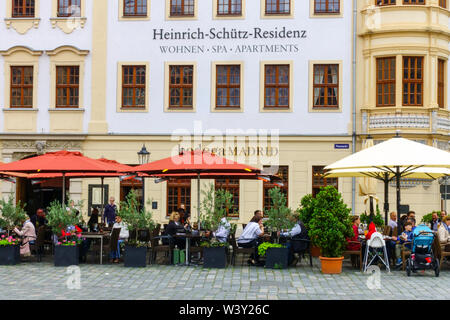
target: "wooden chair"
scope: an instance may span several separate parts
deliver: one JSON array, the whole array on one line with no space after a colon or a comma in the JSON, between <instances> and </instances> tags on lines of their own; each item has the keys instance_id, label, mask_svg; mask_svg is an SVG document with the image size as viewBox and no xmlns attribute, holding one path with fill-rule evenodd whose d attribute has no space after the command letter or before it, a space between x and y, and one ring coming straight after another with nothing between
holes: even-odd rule
<instances>
[{"instance_id":1,"label":"wooden chair","mask_svg":"<svg viewBox=\"0 0 450 320\"><path fill-rule=\"evenodd\" d=\"M411 252L411 250L410 249L406 247L406 245L410 245L413 243L411 242L406 242L402 244L401 252L402 260L402 270L404 271L406 268L406 258L410 256Z\"/></svg>"},{"instance_id":2,"label":"wooden chair","mask_svg":"<svg viewBox=\"0 0 450 320\"><path fill-rule=\"evenodd\" d=\"M254 254L255 252L255 248L242 248L238 247L237 243L234 232L232 235L231 233L231 244L233 249L232 254L231 262L233 266L235 265L235 261L237 253L238 254Z\"/></svg>"},{"instance_id":3,"label":"wooden chair","mask_svg":"<svg viewBox=\"0 0 450 320\"><path fill-rule=\"evenodd\" d=\"M358 261L356 260L355 262L355 257L358 258L359 256L359 266L360 270L362 270L363 264L362 258L363 260L362 246L360 242L358 241L350 241L347 243L352 244L358 244L360 248L358 249L360 250L348 250L344 251L343 256L350 256L352 264L353 267L357 267Z\"/></svg>"},{"instance_id":4,"label":"wooden chair","mask_svg":"<svg viewBox=\"0 0 450 320\"><path fill-rule=\"evenodd\" d=\"M42 261L42 256L44 249L44 243L46 230L45 226L42 226L38 228L37 236L34 244L30 244L30 248L31 252L35 252L35 255L38 263Z\"/></svg>"},{"instance_id":5,"label":"wooden chair","mask_svg":"<svg viewBox=\"0 0 450 320\"><path fill-rule=\"evenodd\" d=\"M433 245L433 251L434 253L436 258L439 259L439 263L440 267L442 267L442 263L445 257L450 257L450 251L447 251L446 248L448 249L449 245L441 244L439 238L438 234L436 232L436 236Z\"/></svg>"},{"instance_id":6,"label":"wooden chair","mask_svg":"<svg viewBox=\"0 0 450 320\"><path fill-rule=\"evenodd\" d=\"M172 252L174 248L174 242L172 238L167 238L169 239L169 243L165 245L159 243L161 236L159 236L160 227L155 229L153 233L153 237L151 239L151 256L152 258L151 263L154 264L156 260L158 251L159 252L163 252L169 257L169 261L168 265L172 263Z\"/></svg>"}]
</instances>

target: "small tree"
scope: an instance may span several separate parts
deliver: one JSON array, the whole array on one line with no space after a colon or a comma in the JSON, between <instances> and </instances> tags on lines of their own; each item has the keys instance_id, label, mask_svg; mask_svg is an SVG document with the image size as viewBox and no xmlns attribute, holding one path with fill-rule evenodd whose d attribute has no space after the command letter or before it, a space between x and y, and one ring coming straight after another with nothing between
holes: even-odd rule
<instances>
[{"instance_id":1,"label":"small tree","mask_svg":"<svg viewBox=\"0 0 450 320\"><path fill-rule=\"evenodd\" d=\"M20 201L15 206L14 202L14 198L11 194L7 201L0 199L0 209L1 215L0 222L0 226L8 231L8 237L11 231L13 230L15 226L19 225L23 221L27 219L27 215L24 209L25 205L22 205Z\"/></svg>"},{"instance_id":2,"label":"small tree","mask_svg":"<svg viewBox=\"0 0 450 320\"><path fill-rule=\"evenodd\" d=\"M139 203L136 192L133 190L128 194L125 202L121 202L118 211L117 215L120 216L127 225L128 229L131 231L135 231L135 239L129 242L129 244L138 244L138 229L149 229L150 233L155 227L155 222L153 221L152 212L143 209L139 210Z\"/></svg>"},{"instance_id":3,"label":"small tree","mask_svg":"<svg viewBox=\"0 0 450 320\"><path fill-rule=\"evenodd\" d=\"M200 215L199 219L202 225L208 230L213 231L217 230L222 223L222 219L227 216L227 212L233 205L233 195L229 191L221 189L215 191L214 185L211 184L210 188L206 191L203 191L204 198L200 206Z\"/></svg>"},{"instance_id":4,"label":"small tree","mask_svg":"<svg viewBox=\"0 0 450 320\"><path fill-rule=\"evenodd\" d=\"M296 211L296 212L299 216L299 218L303 223L308 230L309 228L309 223L314 213L314 209L316 206L316 199L310 194L306 194L301 200L300 206Z\"/></svg>"},{"instance_id":5,"label":"small tree","mask_svg":"<svg viewBox=\"0 0 450 320\"><path fill-rule=\"evenodd\" d=\"M269 196L271 200L272 206L264 212L267 213L268 218L265 224L273 231L281 231L284 229L291 229L295 224L293 220L293 213L291 209L286 205L287 201L286 197L279 187L276 187L269 190Z\"/></svg>"},{"instance_id":6,"label":"small tree","mask_svg":"<svg viewBox=\"0 0 450 320\"><path fill-rule=\"evenodd\" d=\"M309 222L309 235L315 245L321 248L322 256L327 257L341 257L347 246L347 238L353 237L353 231L351 226L350 213L351 209L343 202L341 194L332 186L328 186L321 189L313 202L315 207L312 218Z\"/></svg>"},{"instance_id":7,"label":"small tree","mask_svg":"<svg viewBox=\"0 0 450 320\"><path fill-rule=\"evenodd\" d=\"M48 212L46 217L48 224L51 228L53 233L59 236L61 235L61 231L67 229L67 227L77 225L80 221L80 217L75 214L72 210L67 210L66 205L62 205L58 200L54 200L56 201L51 202L50 207L47 208Z\"/></svg>"}]
</instances>

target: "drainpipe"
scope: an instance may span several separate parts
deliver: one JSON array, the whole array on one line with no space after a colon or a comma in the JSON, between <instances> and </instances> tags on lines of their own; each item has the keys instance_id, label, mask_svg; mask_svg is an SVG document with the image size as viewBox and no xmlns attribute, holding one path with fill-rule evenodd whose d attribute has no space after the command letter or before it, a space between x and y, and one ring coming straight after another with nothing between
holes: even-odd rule
<instances>
[{"instance_id":1,"label":"drainpipe","mask_svg":"<svg viewBox=\"0 0 450 320\"><path fill-rule=\"evenodd\" d=\"M352 153L356 153L356 54L357 32L357 0L353 0L353 41L352 64L352 113L353 111L352 118ZM356 180L354 176L352 179L352 214L355 215L355 210L356 184Z\"/></svg>"}]
</instances>

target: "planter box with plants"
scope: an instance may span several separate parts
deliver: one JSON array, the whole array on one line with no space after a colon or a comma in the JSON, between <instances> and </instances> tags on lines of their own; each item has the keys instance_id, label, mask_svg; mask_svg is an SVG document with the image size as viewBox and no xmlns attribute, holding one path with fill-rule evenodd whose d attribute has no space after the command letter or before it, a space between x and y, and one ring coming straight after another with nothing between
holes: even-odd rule
<instances>
[{"instance_id":1,"label":"planter box with plants","mask_svg":"<svg viewBox=\"0 0 450 320\"><path fill-rule=\"evenodd\" d=\"M206 268L225 268L227 265L227 259L228 243L212 242L213 243L204 242L200 244L203 248L203 260L204 258L203 267Z\"/></svg>"},{"instance_id":2,"label":"planter box with plants","mask_svg":"<svg viewBox=\"0 0 450 320\"><path fill-rule=\"evenodd\" d=\"M68 242L64 243L64 242L59 243L55 246L54 255L54 265L57 266L65 267L73 265L79 265L79 247L75 241L69 243Z\"/></svg>"},{"instance_id":3,"label":"planter box with plants","mask_svg":"<svg viewBox=\"0 0 450 320\"><path fill-rule=\"evenodd\" d=\"M0 240L0 265L15 265L19 263L20 263L20 249L19 240L11 236L7 237L4 234Z\"/></svg>"},{"instance_id":4,"label":"planter box with plants","mask_svg":"<svg viewBox=\"0 0 450 320\"><path fill-rule=\"evenodd\" d=\"M147 263L147 254L148 242L138 241L139 232L137 231L143 229L147 230L151 233L155 226L155 224L152 218L152 213L143 209L139 210L139 203L136 192L133 189L127 196L125 202L121 202L120 207L118 211L117 216L121 217L128 230L136 230L130 233L135 235L135 239L129 239L125 246L124 263L124 267L146 267Z\"/></svg>"},{"instance_id":5,"label":"planter box with plants","mask_svg":"<svg viewBox=\"0 0 450 320\"><path fill-rule=\"evenodd\" d=\"M281 244L276 244L265 242L258 246L258 254L261 258L265 258L265 267L275 269L286 269L288 266L289 254L289 250Z\"/></svg>"}]
</instances>

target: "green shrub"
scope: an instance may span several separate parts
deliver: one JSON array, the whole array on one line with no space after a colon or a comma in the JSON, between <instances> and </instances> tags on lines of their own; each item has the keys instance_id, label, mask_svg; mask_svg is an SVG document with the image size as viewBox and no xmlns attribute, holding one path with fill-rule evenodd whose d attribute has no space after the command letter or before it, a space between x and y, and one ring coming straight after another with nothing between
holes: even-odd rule
<instances>
[{"instance_id":1,"label":"green shrub","mask_svg":"<svg viewBox=\"0 0 450 320\"><path fill-rule=\"evenodd\" d=\"M7 201L0 199L0 211L1 215L0 222L0 227L8 230L8 233L13 230L15 226L21 225L28 217L24 209L25 205L22 205L20 201L15 206L14 200L14 196L10 195Z\"/></svg>"},{"instance_id":2,"label":"green shrub","mask_svg":"<svg viewBox=\"0 0 450 320\"><path fill-rule=\"evenodd\" d=\"M440 214L440 211L432 211L432 212L427 214L422 217L421 223L430 224L431 224L432 220L432 216L433 214L437 214L439 218Z\"/></svg>"},{"instance_id":3,"label":"green shrub","mask_svg":"<svg viewBox=\"0 0 450 320\"><path fill-rule=\"evenodd\" d=\"M281 244L272 243L268 242L262 242L258 247L258 254L260 257L264 257L266 254L267 249L272 248L282 248L286 247Z\"/></svg>"},{"instance_id":4,"label":"green shrub","mask_svg":"<svg viewBox=\"0 0 450 320\"><path fill-rule=\"evenodd\" d=\"M278 231L287 230L291 229L294 225L293 213L291 209L287 205L287 201L286 197L279 187L275 187L268 191L271 202L271 207L265 211L265 215L266 213L268 218L264 224L268 226L271 231Z\"/></svg>"},{"instance_id":5,"label":"green shrub","mask_svg":"<svg viewBox=\"0 0 450 320\"><path fill-rule=\"evenodd\" d=\"M53 233L59 236L62 230L66 230L70 226L75 226L80 222L80 218L72 211L68 211L66 206L61 204L58 200L54 200L56 201L51 202L50 207L47 208L48 212L45 218L48 220L48 224L51 228Z\"/></svg>"}]
</instances>

